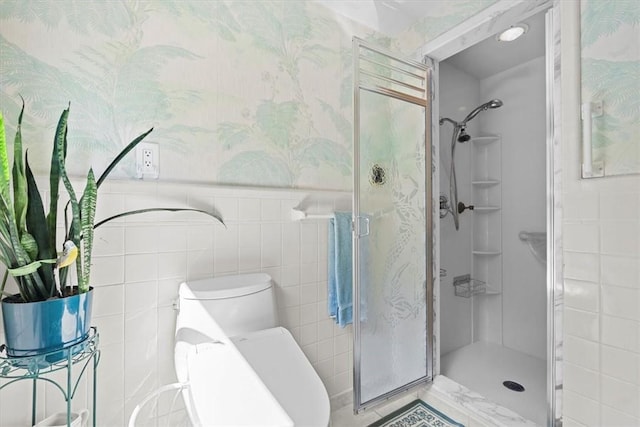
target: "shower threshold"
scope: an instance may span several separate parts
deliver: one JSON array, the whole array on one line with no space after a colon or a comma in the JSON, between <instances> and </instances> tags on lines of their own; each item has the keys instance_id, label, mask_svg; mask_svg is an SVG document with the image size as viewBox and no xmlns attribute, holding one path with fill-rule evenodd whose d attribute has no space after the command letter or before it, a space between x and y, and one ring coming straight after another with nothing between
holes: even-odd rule
<instances>
[{"instance_id":1,"label":"shower threshold","mask_svg":"<svg viewBox=\"0 0 640 427\"><path fill-rule=\"evenodd\" d=\"M448 353L441 358L441 371L452 383L456 383L488 400L511 410L538 425L546 425L546 361L496 344L481 342L476 342ZM523 391L506 388L505 383L516 383L523 386ZM456 391L456 387L449 384L447 389Z\"/></svg>"}]
</instances>

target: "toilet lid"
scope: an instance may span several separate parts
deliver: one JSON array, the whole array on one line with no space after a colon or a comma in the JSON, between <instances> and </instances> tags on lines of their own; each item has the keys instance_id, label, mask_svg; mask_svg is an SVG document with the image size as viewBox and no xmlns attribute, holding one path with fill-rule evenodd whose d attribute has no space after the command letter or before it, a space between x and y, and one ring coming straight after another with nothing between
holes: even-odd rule
<instances>
[{"instance_id":1,"label":"toilet lid","mask_svg":"<svg viewBox=\"0 0 640 427\"><path fill-rule=\"evenodd\" d=\"M328 396L324 385L308 360L288 330L281 327L277 327L238 336L232 338L233 342L258 375L293 421L295 426L324 427L329 426L330 408Z\"/></svg>"}]
</instances>

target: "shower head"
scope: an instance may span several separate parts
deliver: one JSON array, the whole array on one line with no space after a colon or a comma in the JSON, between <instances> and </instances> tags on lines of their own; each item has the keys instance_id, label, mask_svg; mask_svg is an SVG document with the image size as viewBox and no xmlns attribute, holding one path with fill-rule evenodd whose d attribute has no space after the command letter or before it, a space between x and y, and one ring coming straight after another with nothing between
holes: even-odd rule
<instances>
[{"instance_id":1,"label":"shower head","mask_svg":"<svg viewBox=\"0 0 640 427\"><path fill-rule=\"evenodd\" d=\"M465 128L463 126L460 130L457 140L457 141L461 143L468 142L471 138L472 137L468 134L467 133Z\"/></svg>"},{"instance_id":2,"label":"shower head","mask_svg":"<svg viewBox=\"0 0 640 427\"><path fill-rule=\"evenodd\" d=\"M493 109L501 107L504 103L499 99L494 99L479 106L469 113L465 119L461 123L462 126L472 119L481 112L489 109Z\"/></svg>"}]
</instances>

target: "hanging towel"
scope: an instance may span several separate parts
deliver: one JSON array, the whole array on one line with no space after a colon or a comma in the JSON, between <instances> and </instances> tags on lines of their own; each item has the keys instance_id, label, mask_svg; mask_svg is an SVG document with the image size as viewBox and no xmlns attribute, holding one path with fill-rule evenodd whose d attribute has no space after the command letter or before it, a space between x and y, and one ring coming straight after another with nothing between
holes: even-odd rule
<instances>
[{"instance_id":1,"label":"hanging towel","mask_svg":"<svg viewBox=\"0 0 640 427\"><path fill-rule=\"evenodd\" d=\"M328 236L328 307L329 315L334 318L339 326L343 327L352 322L352 236L351 224L352 218L351 213L343 212L336 212L334 218L329 219Z\"/></svg>"}]
</instances>

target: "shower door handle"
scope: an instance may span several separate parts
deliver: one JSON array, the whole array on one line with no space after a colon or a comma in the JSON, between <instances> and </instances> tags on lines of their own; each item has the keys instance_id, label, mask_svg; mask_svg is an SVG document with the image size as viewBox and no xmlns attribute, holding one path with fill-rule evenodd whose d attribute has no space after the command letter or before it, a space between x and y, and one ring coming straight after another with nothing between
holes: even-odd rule
<instances>
[{"instance_id":1,"label":"shower door handle","mask_svg":"<svg viewBox=\"0 0 640 427\"><path fill-rule=\"evenodd\" d=\"M357 219L358 223L357 236L358 238L368 236L370 233L370 220L368 217L358 216ZM363 227L360 226L360 221L363 220L364 222L366 231L365 232L361 232L361 231Z\"/></svg>"}]
</instances>

